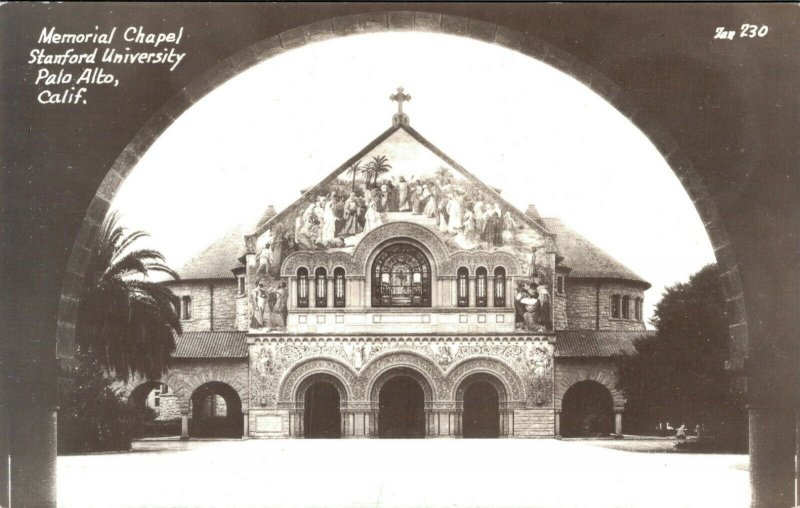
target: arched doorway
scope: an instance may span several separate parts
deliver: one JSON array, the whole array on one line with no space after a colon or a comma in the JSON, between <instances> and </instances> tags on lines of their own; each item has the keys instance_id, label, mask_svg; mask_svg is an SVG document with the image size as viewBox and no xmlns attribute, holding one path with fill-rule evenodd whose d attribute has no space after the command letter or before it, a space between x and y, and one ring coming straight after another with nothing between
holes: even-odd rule
<instances>
[{"instance_id":1,"label":"arched doorway","mask_svg":"<svg viewBox=\"0 0 800 508\"><path fill-rule=\"evenodd\" d=\"M565 437L584 437L612 434L614 427L613 400L611 393L604 385L595 381L581 381L571 386L564 395L562 402L561 425L561 435Z\"/></svg>"},{"instance_id":2,"label":"arched doorway","mask_svg":"<svg viewBox=\"0 0 800 508\"><path fill-rule=\"evenodd\" d=\"M422 386L410 376L400 375L387 380L381 388L379 394L378 433L379 438L425 438L424 392Z\"/></svg>"},{"instance_id":3,"label":"arched doorway","mask_svg":"<svg viewBox=\"0 0 800 508\"><path fill-rule=\"evenodd\" d=\"M243 420L241 399L236 391L230 386L221 382L208 382L197 388L192 394L190 402L189 436L194 437L241 438L243 433Z\"/></svg>"},{"instance_id":4,"label":"arched doorway","mask_svg":"<svg viewBox=\"0 0 800 508\"><path fill-rule=\"evenodd\" d=\"M151 410L141 429L140 437L175 436L179 436L181 432L181 415L179 399L173 389L165 383L154 381L149 381L136 386L131 392L128 398L128 402L139 407L146 407Z\"/></svg>"},{"instance_id":5,"label":"arched doorway","mask_svg":"<svg viewBox=\"0 0 800 508\"><path fill-rule=\"evenodd\" d=\"M498 438L500 434L499 394L493 385L486 381L477 381L467 386L464 393L462 420L462 438Z\"/></svg>"},{"instance_id":6,"label":"arched doorway","mask_svg":"<svg viewBox=\"0 0 800 508\"><path fill-rule=\"evenodd\" d=\"M317 381L310 385L305 392L304 401L303 429L305 438L341 438L341 430L340 395L336 387L327 381Z\"/></svg>"}]
</instances>

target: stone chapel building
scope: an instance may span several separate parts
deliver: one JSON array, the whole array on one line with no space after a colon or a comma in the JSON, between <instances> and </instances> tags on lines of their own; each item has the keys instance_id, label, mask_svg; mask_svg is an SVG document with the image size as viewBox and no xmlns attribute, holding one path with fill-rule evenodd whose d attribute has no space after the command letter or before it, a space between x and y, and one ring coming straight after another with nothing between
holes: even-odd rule
<instances>
[{"instance_id":1,"label":"stone chapel building","mask_svg":"<svg viewBox=\"0 0 800 508\"><path fill-rule=\"evenodd\" d=\"M616 385L615 356L635 353L632 340L646 333L641 306L650 284L555 218L542 218L531 204L524 213L504 200L499 190L486 185L412 128L401 104L411 98L400 89L390 98L400 104L392 126L280 213L269 206L253 231L232 231L179 269L181 280L165 282L178 297L184 333L178 338L173 367L159 383L130 382L127 388L131 400L143 403L156 393L163 418L181 418L181 436L219 435L258 438L349 437L550 437L622 433L625 402Z\"/></svg>"}]
</instances>

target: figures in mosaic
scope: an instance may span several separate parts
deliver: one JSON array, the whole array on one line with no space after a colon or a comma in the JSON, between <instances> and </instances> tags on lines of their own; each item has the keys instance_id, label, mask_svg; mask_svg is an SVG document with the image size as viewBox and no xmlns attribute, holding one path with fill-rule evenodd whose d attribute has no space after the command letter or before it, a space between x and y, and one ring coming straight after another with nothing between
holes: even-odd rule
<instances>
[{"instance_id":1,"label":"figures in mosaic","mask_svg":"<svg viewBox=\"0 0 800 508\"><path fill-rule=\"evenodd\" d=\"M259 329L265 327L265 315L267 308L267 299L268 297L264 280L258 280L256 288L251 292L250 297L251 319L250 328Z\"/></svg>"},{"instance_id":2,"label":"figures in mosaic","mask_svg":"<svg viewBox=\"0 0 800 508\"><path fill-rule=\"evenodd\" d=\"M268 346L262 346L258 354L253 360L251 374L251 378L252 398L255 403L262 407L266 406L275 400L273 379L276 369L272 351Z\"/></svg>"},{"instance_id":3,"label":"figures in mosaic","mask_svg":"<svg viewBox=\"0 0 800 508\"><path fill-rule=\"evenodd\" d=\"M550 346L545 343L538 343L533 346L533 350L529 361L531 398L534 405L540 406L550 403L553 387L552 364L552 350Z\"/></svg>"}]
</instances>

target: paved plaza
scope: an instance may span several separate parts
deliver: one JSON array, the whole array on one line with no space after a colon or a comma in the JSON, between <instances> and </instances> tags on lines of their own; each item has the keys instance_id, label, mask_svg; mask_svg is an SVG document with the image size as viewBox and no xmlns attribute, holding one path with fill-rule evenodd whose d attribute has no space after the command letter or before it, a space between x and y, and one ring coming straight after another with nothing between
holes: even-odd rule
<instances>
[{"instance_id":1,"label":"paved plaza","mask_svg":"<svg viewBox=\"0 0 800 508\"><path fill-rule=\"evenodd\" d=\"M517 440L268 440L191 442L183 449L164 450L165 446L178 447L180 443L149 445L162 450L60 457L58 464L59 507L265 507L509 507L526 506L549 507L745 507L750 504L746 455L705 455L666 453L639 453L603 447L599 441Z\"/></svg>"}]
</instances>

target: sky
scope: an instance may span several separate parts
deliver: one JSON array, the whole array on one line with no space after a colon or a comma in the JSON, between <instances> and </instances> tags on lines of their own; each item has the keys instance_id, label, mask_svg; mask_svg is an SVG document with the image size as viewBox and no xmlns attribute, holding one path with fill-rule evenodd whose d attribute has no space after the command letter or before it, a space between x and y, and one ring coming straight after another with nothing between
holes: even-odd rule
<instances>
[{"instance_id":1,"label":"sky","mask_svg":"<svg viewBox=\"0 0 800 508\"><path fill-rule=\"evenodd\" d=\"M502 190L502 196L523 211L533 202L543 217L557 217L652 284L645 296L644 314L647 321L666 286L682 281L714 259L712 247L691 201L665 160L642 132L601 97L570 76L532 58L495 45L450 35L417 33L382 33L355 35L307 45L275 56L232 78L192 106L150 147L121 187L111 207L122 212L124 225L151 233L147 244L161 250L170 265L177 268L236 225L251 230L269 203L280 211L388 128L398 106L388 98L401 85L413 99L403 105L412 127L484 182Z\"/></svg>"}]
</instances>

